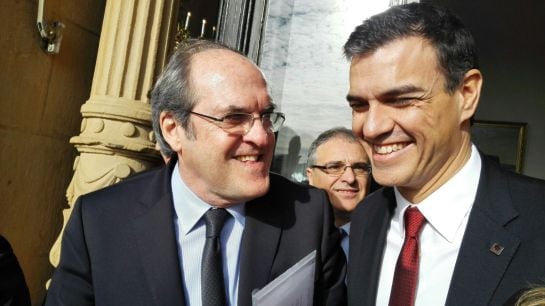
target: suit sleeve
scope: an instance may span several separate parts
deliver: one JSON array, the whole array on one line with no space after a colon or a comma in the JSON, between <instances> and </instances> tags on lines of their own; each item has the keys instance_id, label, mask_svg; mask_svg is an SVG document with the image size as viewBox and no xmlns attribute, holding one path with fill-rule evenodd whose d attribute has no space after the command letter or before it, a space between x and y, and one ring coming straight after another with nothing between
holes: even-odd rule
<instances>
[{"instance_id":1,"label":"suit sleeve","mask_svg":"<svg viewBox=\"0 0 545 306\"><path fill-rule=\"evenodd\" d=\"M321 193L321 197L323 212L323 232L321 254L321 272L322 278L317 280L319 283L317 287L322 289L315 293L315 305L346 305L346 288L345 284L346 264L346 260L340 244L342 238L339 231L334 224L333 214L331 206L325 193Z\"/></svg>"},{"instance_id":2,"label":"suit sleeve","mask_svg":"<svg viewBox=\"0 0 545 306\"><path fill-rule=\"evenodd\" d=\"M18 305L22 306L31 305L29 293L22 270L14 253L7 239L0 235L0 305Z\"/></svg>"},{"instance_id":3,"label":"suit sleeve","mask_svg":"<svg viewBox=\"0 0 545 306\"><path fill-rule=\"evenodd\" d=\"M45 306L68 305L94 305L93 287L89 255L86 243L82 212L82 202L81 198L75 204L70 218L67 224L63 234L61 249L60 261L58 266L54 273L46 298Z\"/></svg>"}]
</instances>

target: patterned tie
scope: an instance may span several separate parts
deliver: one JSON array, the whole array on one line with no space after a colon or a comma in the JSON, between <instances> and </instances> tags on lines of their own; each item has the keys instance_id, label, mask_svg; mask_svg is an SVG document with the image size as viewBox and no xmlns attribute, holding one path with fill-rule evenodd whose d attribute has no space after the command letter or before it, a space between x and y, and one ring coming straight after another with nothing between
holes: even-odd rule
<instances>
[{"instance_id":1,"label":"patterned tie","mask_svg":"<svg viewBox=\"0 0 545 306\"><path fill-rule=\"evenodd\" d=\"M226 299L222 265L220 235L225 222L230 215L226 210L221 209L210 209L205 213L206 233L206 241L203 252L201 267L201 289L202 305L207 306L221 306L226 305Z\"/></svg>"},{"instance_id":2,"label":"patterned tie","mask_svg":"<svg viewBox=\"0 0 545 306\"><path fill-rule=\"evenodd\" d=\"M391 291L389 305L392 306L411 306L415 304L416 289L418 280L419 258L419 235L426 221L424 217L416 207L409 207L406 211L404 216L405 228L405 237L402 249L397 262Z\"/></svg>"}]
</instances>

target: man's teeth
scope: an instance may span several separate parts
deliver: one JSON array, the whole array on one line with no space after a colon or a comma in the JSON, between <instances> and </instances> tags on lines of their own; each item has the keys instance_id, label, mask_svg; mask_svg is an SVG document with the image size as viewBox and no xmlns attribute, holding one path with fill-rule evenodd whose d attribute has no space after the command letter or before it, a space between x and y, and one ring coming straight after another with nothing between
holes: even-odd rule
<instances>
[{"instance_id":1,"label":"man's teeth","mask_svg":"<svg viewBox=\"0 0 545 306\"><path fill-rule=\"evenodd\" d=\"M402 149L408 145L406 144L393 144L389 145L379 146L375 145L374 148L375 152L376 152L379 154L387 154L398 151Z\"/></svg>"},{"instance_id":2,"label":"man's teeth","mask_svg":"<svg viewBox=\"0 0 545 306\"><path fill-rule=\"evenodd\" d=\"M256 161L258 160L258 156L256 155L247 155L245 156L238 156L236 159L242 162L251 161Z\"/></svg>"}]
</instances>

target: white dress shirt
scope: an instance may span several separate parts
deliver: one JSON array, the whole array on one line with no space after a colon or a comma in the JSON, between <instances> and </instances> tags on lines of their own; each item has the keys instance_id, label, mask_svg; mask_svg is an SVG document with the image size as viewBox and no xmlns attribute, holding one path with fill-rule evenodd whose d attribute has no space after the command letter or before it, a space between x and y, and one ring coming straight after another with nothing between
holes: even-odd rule
<instances>
[{"instance_id":1,"label":"white dress shirt","mask_svg":"<svg viewBox=\"0 0 545 306\"><path fill-rule=\"evenodd\" d=\"M410 206L416 206L424 216L427 221L420 235L420 255L419 280L416 292L415 306L441 305L445 304L454 268L468 220L469 215L475 199L481 170L481 158L476 148L472 145L470 158L458 173L454 175L451 179L421 202L415 205L407 200L394 188L397 205L387 235L387 239L381 271L377 296L377 305L388 305L396 263L404 241L404 212Z\"/></svg>"},{"instance_id":2,"label":"white dress shirt","mask_svg":"<svg viewBox=\"0 0 545 306\"><path fill-rule=\"evenodd\" d=\"M178 248L178 252L181 268L186 306L201 306L201 262L205 241L206 226L202 217L212 206L204 202L191 191L183 181L179 173L177 164L172 174L171 185L175 212L174 221ZM238 305L239 267L239 253L241 240L245 222L244 203L227 208L231 216L226 222L221 233L222 261L225 284L226 296L229 305Z\"/></svg>"}]
</instances>

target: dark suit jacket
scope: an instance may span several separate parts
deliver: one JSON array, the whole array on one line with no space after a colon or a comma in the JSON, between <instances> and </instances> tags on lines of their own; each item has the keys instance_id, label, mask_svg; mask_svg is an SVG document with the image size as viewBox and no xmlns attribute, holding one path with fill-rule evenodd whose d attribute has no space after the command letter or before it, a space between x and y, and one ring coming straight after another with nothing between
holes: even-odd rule
<instances>
[{"instance_id":1,"label":"dark suit jacket","mask_svg":"<svg viewBox=\"0 0 545 306\"><path fill-rule=\"evenodd\" d=\"M545 280L545 182L516 174L500 168L498 164L481 155L483 161L480 180L475 201L468 222L453 274L447 298L446 305L501 305L522 288L528 287L529 283L542 284ZM393 188L383 188L369 196L362 205L358 206L352 217L348 274L348 305L375 305L382 259L387 232L396 204ZM497 255L490 250L494 242L504 249Z\"/></svg>"},{"instance_id":2,"label":"dark suit jacket","mask_svg":"<svg viewBox=\"0 0 545 306\"><path fill-rule=\"evenodd\" d=\"M142 174L115 185L80 197L75 205L63 236L60 262L54 274L45 305L184 305L184 296L173 219L174 212L170 181L174 162L169 166ZM317 261L315 283L315 304L339 305L346 302L346 289L344 284L345 260L339 243L340 237L333 224L333 217L325 192L293 183L275 174L271 174L271 187L267 195L246 203L246 218L240 252L239 305L251 305L251 291L256 288L261 288L312 251L317 249Z\"/></svg>"},{"instance_id":3,"label":"dark suit jacket","mask_svg":"<svg viewBox=\"0 0 545 306\"><path fill-rule=\"evenodd\" d=\"M27 287L24 276L17 259L7 239L0 235L0 305L7 306L11 305L16 306L20 306L31 305L28 287Z\"/></svg>"}]
</instances>

